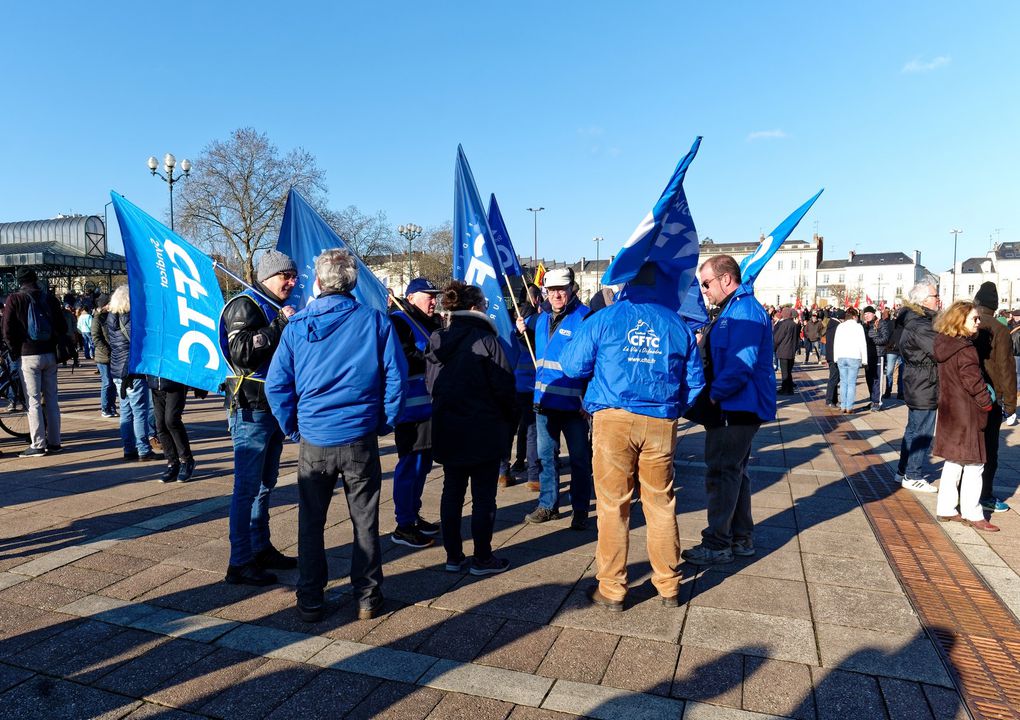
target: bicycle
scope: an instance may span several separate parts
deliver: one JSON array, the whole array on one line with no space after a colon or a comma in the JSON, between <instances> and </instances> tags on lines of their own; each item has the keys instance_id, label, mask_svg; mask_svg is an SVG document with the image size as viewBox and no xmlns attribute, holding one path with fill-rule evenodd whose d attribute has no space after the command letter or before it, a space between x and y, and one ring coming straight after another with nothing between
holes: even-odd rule
<instances>
[{"instance_id":1,"label":"bicycle","mask_svg":"<svg viewBox=\"0 0 1020 720\"><path fill-rule=\"evenodd\" d=\"M0 348L0 428L9 435L19 439L26 440L30 437L27 413L27 401L22 380L19 373L15 370L7 348Z\"/></svg>"}]
</instances>

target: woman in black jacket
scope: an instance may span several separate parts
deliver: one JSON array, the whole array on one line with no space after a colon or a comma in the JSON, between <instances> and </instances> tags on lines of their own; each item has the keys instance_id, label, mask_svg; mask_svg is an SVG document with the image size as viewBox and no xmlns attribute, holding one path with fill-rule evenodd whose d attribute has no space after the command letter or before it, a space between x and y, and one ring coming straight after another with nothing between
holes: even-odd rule
<instances>
[{"instance_id":1,"label":"woman in black jacket","mask_svg":"<svg viewBox=\"0 0 1020 720\"><path fill-rule=\"evenodd\" d=\"M470 480L472 499L471 531L475 552L469 573L479 576L504 572L509 566L509 561L492 555L491 542L495 518L498 470L513 417L515 386L513 367L504 352L492 323L485 314L486 300L479 288L453 280L441 294L443 309L451 313L450 326L432 334L426 354L427 365L426 380L433 406L432 433L433 456L444 467L444 483L441 501L441 524L448 571L460 571L465 563L460 527L467 486Z\"/></svg>"},{"instance_id":2,"label":"woman in black jacket","mask_svg":"<svg viewBox=\"0 0 1020 720\"><path fill-rule=\"evenodd\" d=\"M167 460L167 467L159 479L163 482L187 482L191 480L195 465L186 428L182 418L189 388L185 385L159 377L146 375L148 386L151 391L155 414L155 422L160 444Z\"/></svg>"}]
</instances>

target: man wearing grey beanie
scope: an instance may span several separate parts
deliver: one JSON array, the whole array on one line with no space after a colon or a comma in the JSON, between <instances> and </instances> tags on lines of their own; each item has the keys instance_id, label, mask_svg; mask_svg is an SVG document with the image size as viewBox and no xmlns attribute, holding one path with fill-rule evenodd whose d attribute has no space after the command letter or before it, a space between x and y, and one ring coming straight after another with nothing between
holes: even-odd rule
<instances>
[{"instance_id":1,"label":"man wearing grey beanie","mask_svg":"<svg viewBox=\"0 0 1020 720\"><path fill-rule=\"evenodd\" d=\"M297 269L293 260L283 253L271 249L265 252L258 263L255 284L230 300L222 311L219 327L221 349L232 371L226 382L229 412L228 421L234 446L234 483L229 520L230 558L225 580L229 583L262 586L275 583L278 577L269 570L296 568L296 558L285 556L271 544L269 526L269 496L277 481L284 436L269 407L264 388L266 374L289 317L295 312L293 307L283 305L296 284Z\"/></svg>"}]
</instances>

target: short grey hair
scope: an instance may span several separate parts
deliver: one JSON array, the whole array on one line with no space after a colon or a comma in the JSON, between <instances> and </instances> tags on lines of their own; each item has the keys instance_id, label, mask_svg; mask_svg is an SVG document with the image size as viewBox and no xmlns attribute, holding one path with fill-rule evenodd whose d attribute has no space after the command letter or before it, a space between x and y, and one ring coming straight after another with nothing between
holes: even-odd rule
<instances>
[{"instance_id":1,"label":"short grey hair","mask_svg":"<svg viewBox=\"0 0 1020 720\"><path fill-rule=\"evenodd\" d=\"M322 290L333 290L341 292L350 292L356 286L358 270L354 256L344 248L334 248L325 250L315 259L315 270L319 285Z\"/></svg>"},{"instance_id":2,"label":"short grey hair","mask_svg":"<svg viewBox=\"0 0 1020 720\"><path fill-rule=\"evenodd\" d=\"M930 294L930 289L938 289L934 284L927 282L922 282L917 284L909 291L908 296L909 301L917 305L922 305Z\"/></svg>"},{"instance_id":3,"label":"short grey hair","mask_svg":"<svg viewBox=\"0 0 1020 720\"><path fill-rule=\"evenodd\" d=\"M122 284L115 289L111 297L109 304L109 311L113 314L122 314L130 312L130 298L128 286L126 284Z\"/></svg>"}]
</instances>

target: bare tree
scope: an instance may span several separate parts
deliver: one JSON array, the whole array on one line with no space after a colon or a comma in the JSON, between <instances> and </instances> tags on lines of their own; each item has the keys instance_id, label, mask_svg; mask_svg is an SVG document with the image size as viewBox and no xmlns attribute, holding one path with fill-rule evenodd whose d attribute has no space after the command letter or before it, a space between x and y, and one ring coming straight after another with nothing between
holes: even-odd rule
<instances>
[{"instance_id":1,"label":"bare tree","mask_svg":"<svg viewBox=\"0 0 1020 720\"><path fill-rule=\"evenodd\" d=\"M420 255L416 256L418 270L418 274L428 278L438 285L445 285L452 277L452 224L448 221L439 226L428 228L418 240Z\"/></svg>"},{"instance_id":2,"label":"bare tree","mask_svg":"<svg viewBox=\"0 0 1020 720\"><path fill-rule=\"evenodd\" d=\"M275 245L289 189L295 187L316 207L323 207L326 189L324 175L311 154L298 147L282 156L266 135L251 128L234 130L227 141L213 140L195 161L191 177L180 192L181 202L180 227L188 237L211 253L236 258L246 282L254 282L255 259L258 253Z\"/></svg>"},{"instance_id":3,"label":"bare tree","mask_svg":"<svg viewBox=\"0 0 1020 720\"><path fill-rule=\"evenodd\" d=\"M363 214L356 206L352 205L340 211L319 210L323 217L344 241L353 252L362 258L394 252L398 246L395 240L395 234L387 219L385 212L381 210L374 215Z\"/></svg>"}]
</instances>

